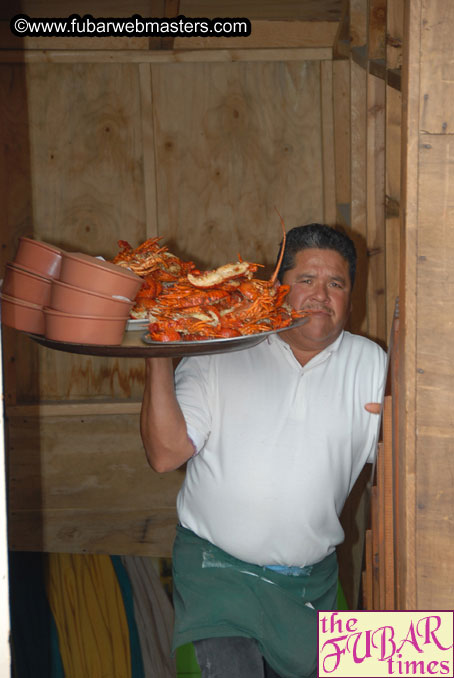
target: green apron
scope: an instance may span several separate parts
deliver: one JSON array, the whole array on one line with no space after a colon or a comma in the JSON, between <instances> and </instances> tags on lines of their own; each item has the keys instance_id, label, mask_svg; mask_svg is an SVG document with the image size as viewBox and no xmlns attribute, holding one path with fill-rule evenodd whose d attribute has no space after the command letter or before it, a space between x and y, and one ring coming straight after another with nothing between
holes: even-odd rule
<instances>
[{"instance_id":1,"label":"green apron","mask_svg":"<svg viewBox=\"0 0 454 678\"><path fill-rule=\"evenodd\" d=\"M303 678L315 676L317 664L317 610L336 610L338 568L336 554L332 554L319 563L307 567L297 576L282 574L273 570L238 560L185 528L178 526L173 555L173 572L175 623L173 650L186 643L206 638L233 636L242 636L256 639L262 654L273 669L284 678Z\"/></svg>"}]
</instances>

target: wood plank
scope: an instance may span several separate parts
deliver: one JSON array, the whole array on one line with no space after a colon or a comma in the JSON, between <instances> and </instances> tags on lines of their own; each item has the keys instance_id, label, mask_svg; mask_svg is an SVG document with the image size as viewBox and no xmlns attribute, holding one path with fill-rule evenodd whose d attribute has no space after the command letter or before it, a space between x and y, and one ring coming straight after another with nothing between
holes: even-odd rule
<instances>
[{"instance_id":1,"label":"wood plank","mask_svg":"<svg viewBox=\"0 0 454 678\"><path fill-rule=\"evenodd\" d=\"M367 529L365 535L365 571L364 573L365 577L364 592L364 609L369 610L373 610L373 554L372 533L371 529Z\"/></svg>"},{"instance_id":2,"label":"wood plank","mask_svg":"<svg viewBox=\"0 0 454 678\"><path fill-rule=\"evenodd\" d=\"M273 265L281 232L275 208L281 213L288 228L302 223L323 220L323 188L319 64L313 62L283 63L153 65L153 90L157 164L159 227L167 242L176 243L181 255L209 267L221 264L240 253L243 258Z\"/></svg>"},{"instance_id":3,"label":"wood plank","mask_svg":"<svg viewBox=\"0 0 454 678\"><path fill-rule=\"evenodd\" d=\"M369 6L368 10L369 14L368 29L368 59L386 59L386 14L387 0L369 0Z\"/></svg>"},{"instance_id":4,"label":"wood plank","mask_svg":"<svg viewBox=\"0 0 454 678\"><path fill-rule=\"evenodd\" d=\"M340 5L339 0L306 0L302 2L298 0L281 0L277 2L273 0L225 0L217 0L215 4L210 0L180 0L181 12L186 16L204 16L213 18L220 16L246 16L252 19L258 18L265 19L297 19L301 21L328 21L337 22L340 17Z\"/></svg>"},{"instance_id":5,"label":"wood plank","mask_svg":"<svg viewBox=\"0 0 454 678\"><path fill-rule=\"evenodd\" d=\"M332 62L333 74L334 139L336 204L350 204L351 198L351 171L350 167L351 151L351 131L350 120L351 116L350 103L350 62L346 60Z\"/></svg>"},{"instance_id":6,"label":"wood plank","mask_svg":"<svg viewBox=\"0 0 454 678\"><path fill-rule=\"evenodd\" d=\"M367 249L369 258L367 296L368 336L378 341L385 346L389 336L386 326L386 268L385 245L385 217L384 213L385 195L385 82L369 74L367 78L367 161L366 177L367 185Z\"/></svg>"},{"instance_id":7,"label":"wood plank","mask_svg":"<svg viewBox=\"0 0 454 678\"><path fill-rule=\"evenodd\" d=\"M182 37L176 37L174 41L174 49L240 49L283 48L332 47L337 29L337 23L332 21L318 22L313 20L309 22L285 20L253 20L251 22L251 35L246 37L234 36L225 37L221 36L214 36L204 37L200 36Z\"/></svg>"},{"instance_id":8,"label":"wood plank","mask_svg":"<svg viewBox=\"0 0 454 678\"><path fill-rule=\"evenodd\" d=\"M367 34L368 18L367 10L368 8L368 0L350 0L350 41L351 47L356 47L366 45L368 36Z\"/></svg>"},{"instance_id":9,"label":"wood plank","mask_svg":"<svg viewBox=\"0 0 454 678\"><path fill-rule=\"evenodd\" d=\"M334 107L333 92L333 63L325 61L320 63L321 71L321 102L322 124L323 171L323 190L324 212L324 223L331 225L336 224L335 162L334 135L334 128L333 111Z\"/></svg>"},{"instance_id":10,"label":"wood plank","mask_svg":"<svg viewBox=\"0 0 454 678\"><path fill-rule=\"evenodd\" d=\"M77 509L88 509L106 511L111 509L126 510L130 508L132 496L135 510L146 510L150 508L174 508L177 494L184 477L184 469L168 474L156 474L147 464L139 430L139 415L99 415L35 418L15 418L9 421L9 505L12 510Z\"/></svg>"},{"instance_id":11,"label":"wood plank","mask_svg":"<svg viewBox=\"0 0 454 678\"><path fill-rule=\"evenodd\" d=\"M383 584L383 609L388 610L395 610L394 589L394 515L395 511L393 477L393 424L392 420L393 412L393 407L392 396L386 396L384 401L383 416L383 491L382 495L383 501L384 539Z\"/></svg>"},{"instance_id":12,"label":"wood plank","mask_svg":"<svg viewBox=\"0 0 454 678\"><path fill-rule=\"evenodd\" d=\"M378 610L380 609L380 591L379 574L382 564L379 559L379 549L378 536L379 532L378 527L379 523L378 510L378 490L375 484L371 489L371 522L372 544L372 599L373 609Z\"/></svg>"},{"instance_id":13,"label":"wood plank","mask_svg":"<svg viewBox=\"0 0 454 678\"><path fill-rule=\"evenodd\" d=\"M177 521L176 511L171 509L131 510L105 510L99 511L87 509L47 509L42 511L38 510L11 510L9 514L9 549L21 551L36 551L66 553L99 553L161 557L171 557Z\"/></svg>"},{"instance_id":14,"label":"wood plank","mask_svg":"<svg viewBox=\"0 0 454 678\"><path fill-rule=\"evenodd\" d=\"M386 127L385 140L386 146L385 150L386 164L385 189L386 194L385 213L386 273L386 328L387 336L390 336L393 320L396 300L399 294L400 264L400 242L401 220L400 205L401 183L401 148L402 136L401 132L402 112L402 94L387 85L386 92Z\"/></svg>"},{"instance_id":15,"label":"wood plank","mask_svg":"<svg viewBox=\"0 0 454 678\"><path fill-rule=\"evenodd\" d=\"M355 243L358 254L358 265L357 274L358 280L367 280L368 259L367 254L367 178L367 73L352 60L351 63L351 200L351 235ZM366 299L363 290L359 284L353 291L352 302L353 307L350 319L349 326L353 332L368 333L368 325Z\"/></svg>"},{"instance_id":16,"label":"wood plank","mask_svg":"<svg viewBox=\"0 0 454 678\"><path fill-rule=\"evenodd\" d=\"M142 140L145 151L143 155L143 173L144 189L145 211L145 234L146 238L152 238L158 235L157 207L156 186L156 172L154 138L153 117L152 72L150 64L139 64L140 99L141 107L140 117L142 129Z\"/></svg>"},{"instance_id":17,"label":"wood plank","mask_svg":"<svg viewBox=\"0 0 454 678\"><path fill-rule=\"evenodd\" d=\"M454 600L454 568L452 560L454 537L454 522L452 518L452 475L453 471L452 444L454 437L454 422L451 403L454 392L454 347L452 341L452 319L454 315L454 273L452 267L452 259L454 252L454 147L451 135L423 135L419 151L419 180L417 306L417 348L416 352L417 380L416 424L418 432L416 444L418 467L425 469L417 477L416 532L418 565L417 572L418 603L432 610L442 603L449 607ZM434 77L434 90L438 85Z\"/></svg>"},{"instance_id":18,"label":"wood plank","mask_svg":"<svg viewBox=\"0 0 454 678\"><path fill-rule=\"evenodd\" d=\"M22 37L14 35L11 31L9 21L0 21L0 43L2 49L13 50L91 50L95 49L112 51L119 50L147 50L149 47L149 37L107 36L103 37L99 36L95 37L81 35L72 37L63 35L58 37L45 36L41 37ZM67 17L75 12L71 12Z\"/></svg>"},{"instance_id":19,"label":"wood plank","mask_svg":"<svg viewBox=\"0 0 454 678\"><path fill-rule=\"evenodd\" d=\"M397 601L402 599L400 587L401 581L399 574L401 567L401 557L402 541L400 531L400 501L401 481L399 475L400 452L399 447L399 409L400 397L399 386L400 360L399 319L399 305L397 300L395 311L395 315L392 328L392 343L391 382L392 404L392 448L393 452L392 467L393 501L394 515L393 519L394 563L394 606L397 607Z\"/></svg>"},{"instance_id":20,"label":"wood plank","mask_svg":"<svg viewBox=\"0 0 454 678\"><path fill-rule=\"evenodd\" d=\"M180 51L164 50L160 51L150 50L30 50L23 51L15 50L0 50L0 63L36 63L97 64L178 63L211 62L238 62L309 61L332 60L332 51L331 47L309 48L244 49L192 50Z\"/></svg>"},{"instance_id":21,"label":"wood plank","mask_svg":"<svg viewBox=\"0 0 454 678\"><path fill-rule=\"evenodd\" d=\"M119 399L102 401L91 398L91 399L80 401L46 401L42 400L37 403L6 406L5 411L8 419L16 417L59 417L93 415L104 415L139 414L141 407L141 400L125 400Z\"/></svg>"},{"instance_id":22,"label":"wood plank","mask_svg":"<svg viewBox=\"0 0 454 678\"><path fill-rule=\"evenodd\" d=\"M376 599L378 603L378 609L385 610L385 572L386 560L385 527L385 479L384 456L384 442L378 443L376 471L376 491L377 499L376 540L378 559L378 573L377 577L378 589Z\"/></svg>"},{"instance_id":23,"label":"wood plank","mask_svg":"<svg viewBox=\"0 0 454 678\"><path fill-rule=\"evenodd\" d=\"M0 18L9 20L14 14L21 12L32 17L64 17L73 14L85 15L90 14L95 17L128 17L135 13L145 16L156 16L155 12L160 12L162 4L159 0L138 0L134 2L134 11L131 13L131 3L127 0L104 0L97 6L89 0L11 0L0 9Z\"/></svg>"},{"instance_id":24,"label":"wood plank","mask_svg":"<svg viewBox=\"0 0 454 678\"><path fill-rule=\"evenodd\" d=\"M417 609L418 603L416 592L416 545L415 541L416 499L416 368L416 281L418 202L418 166L420 95L420 64L421 0L406 4L406 22L404 35L405 53L402 81L403 112L402 127L403 150L402 163L402 192L401 205L403 217L402 222L400 281L400 333L399 416L400 429L399 434L399 479L401 483L399 495L399 529L402 544L399 577L399 589L402 597L397 601L397 609Z\"/></svg>"},{"instance_id":25,"label":"wood plank","mask_svg":"<svg viewBox=\"0 0 454 678\"><path fill-rule=\"evenodd\" d=\"M420 60L421 93L424 98L421 102L419 126L424 133L440 134L454 134L454 113L452 103L454 99L454 60L452 56L452 33L454 25L454 5L440 0L435 0L424 5L422 15L423 27L420 46L421 51Z\"/></svg>"},{"instance_id":26,"label":"wood plank","mask_svg":"<svg viewBox=\"0 0 454 678\"><path fill-rule=\"evenodd\" d=\"M405 0L387 0L386 7L387 18L386 53L387 69L402 69L402 51L404 27L404 10Z\"/></svg>"},{"instance_id":27,"label":"wood plank","mask_svg":"<svg viewBox=\"0 0 454 678\"><path fill-rule=\"evenodd\" d=\"M6 501L6 484L5 469L7 468L5 450L4 420L3 409L0 413L0 423L2 433L0 443L0 467L2 471L0 475L1 480L0 483L0 675L7 676L11 675L10 623L10 599L8 585L9 581L8 574L8 549ZM2 347L0 343L0 384L3 384L2 355ZM3 385L1 389L2 399L4 399Z\"/></svg>"}]
</instances>

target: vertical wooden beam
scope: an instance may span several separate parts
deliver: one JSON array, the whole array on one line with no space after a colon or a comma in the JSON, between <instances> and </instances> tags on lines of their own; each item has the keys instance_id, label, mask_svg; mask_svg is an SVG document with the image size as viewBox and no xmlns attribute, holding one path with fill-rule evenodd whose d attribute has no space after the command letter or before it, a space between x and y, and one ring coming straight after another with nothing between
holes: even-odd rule
<instances>
[{"instance_id":1,"label":"vertical wooden beam","mask_svg":"<svg viewBox=\"0 0 454 678\"><path fill-rule=\"evenodd\" d=\"M386 345L389 335L386 330L386 295L385 228L384 210L385 202L385 81L368 73L367 80L367 233L367 249L369 257L368 278L368 335Z\"/></svg>"},{"instance_id":2,"label":"vertical wooden beam","mask_svg":"<svg viewBox=\"0 0 454 678\"><path fill-rule=\"evenodd\" d=\"M334 134L334 148L336 204L340 210L348 207L348 219L343 219L350 225L351 177L351 132L350 119L351 115L350 104L350 60L333 61L332 66L333 70ZM340 213L336 217L340 221Z\"/></svg>"},{"instance_id":3,"label":"vertical wooden beam","mask_svg":"<svg viewBox=\"0 0 454 678\"><path fill-rule=\"evenodd\" d=\"M335 171L334 131L333 110L333 66L331 61L322 61L320 65L321 87L321 102L322 124L321 132L322 136L322 156L323 178L323 196L324 222L330 225L334 225L336 221Z\"/></svg>"},{"instance_id":4,"label":"vertical wooden beam","mask_svg":"<svg viewBox=\"0 0 454 678\"><path fill-rule=\"evenodd\" d=\"M416 502L416 332L416 282L418 203L418 174L420 91L420 53L422 0L406 0L405 9L404 54L402 80L403 114L402 125L403 145L402 168L402 191L401 206L402 212L400 286L400 318L399 347L400 361L399 386L399 448L400 452L399 467L399 530L402 546L399 573L400 598L397 602L398 609L418 609L416 590L416 520L415 516Z\"/></svg>"},{"instance_id":5,"label":"vertical wooden beam","mask_svg":"<svg viewBox=\"0 0 454 678\"><path fill-rule=\"evenodd\" d=\"M385 60L386 52L386 8L387 0L369 0L369 12L368 35L368 58L374 60Z\"/></svg>"},{"instance_id":6,"label":"vertical wooden beam","mask_svg":"<svg viewBox=\"0 0 454 678\"><path fill-rule=\"evenodd\" d=\"M385 164L386 168L385 224L386 261L386 323L387 337L391 331L396 300L399 293L400 241L401 217L400 207L401 177L401 144L402 98L400 92L387 85L386 90L386 147L385 154L386 160Z\"/></svg>"},{"instance_id":7,"label":"vertical wooden beam","mask_svg":"<svg viewBox=\"0 0 454 678\"><path fill-rule=\"evenodd\" d=\"M8 584L7 536L6 487L6 479L4 473L6 466L5 462L4 427L3 406L0 413L1 428L0 445L0 467L2 470L0 474L0 675L5 676L11 675L10 649L10 618ZM0 340L0 384L2 384L2 395L3 393L2 356L2 345Z\"/></svg>"},{"instance_id":8,"label":"vertical wooden beam","mask_svg":"<svg viewBox=\"0 0 454 678\"><path fill-rule=\"evenodd\" d=\"M143 180L145 207L146 233L147 238L156 237L158 234L158 218L156 180L155 143L153 113L152 72L152 64L143 63L138 65L139 72L140 99L142 135L143 159L143 170L144 176Z\"/></svg>"},{"instance_id":9,"label":"vertical wooden beam","mask_svg":"<svg viewBox=\"0 0 454 678\"><path fill-rule=\"evenodd\" d=\"M383 502L384 536L384 557L382 566L384 571L383 582L383 609L390 610L395 609L394 588L394 533L393 472L392 407L392 396L386 396L384 403L383 420L383 490L382 494Z\"/></svg>"},{"instance_id":10,"label":"vertical wooden beam","mask_svg":"<svg viewBox=\"0 0 454 678\"><path fill-rule=\"evenodd\" d=\"M351 59L351 201L351 220L352 236L358 251L358 280L367 280L367 216L366 197L367 193L366 176L367 166L366 157L367 135L367 72L359 65ZM364 290L357 286L353 293L353 305L350 323L352 331L368 334L368 323L366 301L364 297Z\"/></svg>"}]
</instances>

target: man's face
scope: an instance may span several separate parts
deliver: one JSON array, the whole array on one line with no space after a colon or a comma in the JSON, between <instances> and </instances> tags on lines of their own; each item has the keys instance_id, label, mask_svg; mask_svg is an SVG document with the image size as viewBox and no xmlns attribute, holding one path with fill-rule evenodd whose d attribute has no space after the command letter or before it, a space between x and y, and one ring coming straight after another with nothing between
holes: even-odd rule
<instances>
[{"instance_id":1,"label":"man's face","mask_svg":"<svg viewBox=\"0 0 454 678\"><path fill-rule=\"evenodd\" d=\"M340 334L346 322L351 306L351 287L348 261L334 249L303 249L295 255L295 266L283 275L283 284L291 285L287 300L296 310L311 310L310 319L305 325L291 330L282 337L294 348L304 351L321 351L335 341Z\"/></svg>"}]
</instances>

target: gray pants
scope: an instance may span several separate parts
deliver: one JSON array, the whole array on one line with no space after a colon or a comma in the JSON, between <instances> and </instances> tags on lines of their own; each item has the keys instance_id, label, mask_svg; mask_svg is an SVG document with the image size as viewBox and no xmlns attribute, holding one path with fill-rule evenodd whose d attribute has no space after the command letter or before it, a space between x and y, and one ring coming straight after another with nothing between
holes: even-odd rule
<instances>
[{"instance_id":1,"label":"gray pants","mask_svg":"<svg viewBox=\"0 0 454 678\"><path fill-rule=\"evenodd\" d=\"M195 652L201 671L202 678L281 678L266 662L260 652L256 641L250 638L242 637L225 637L221 638L213 638L194 641Z\"/></svg>"}]
</instances>

